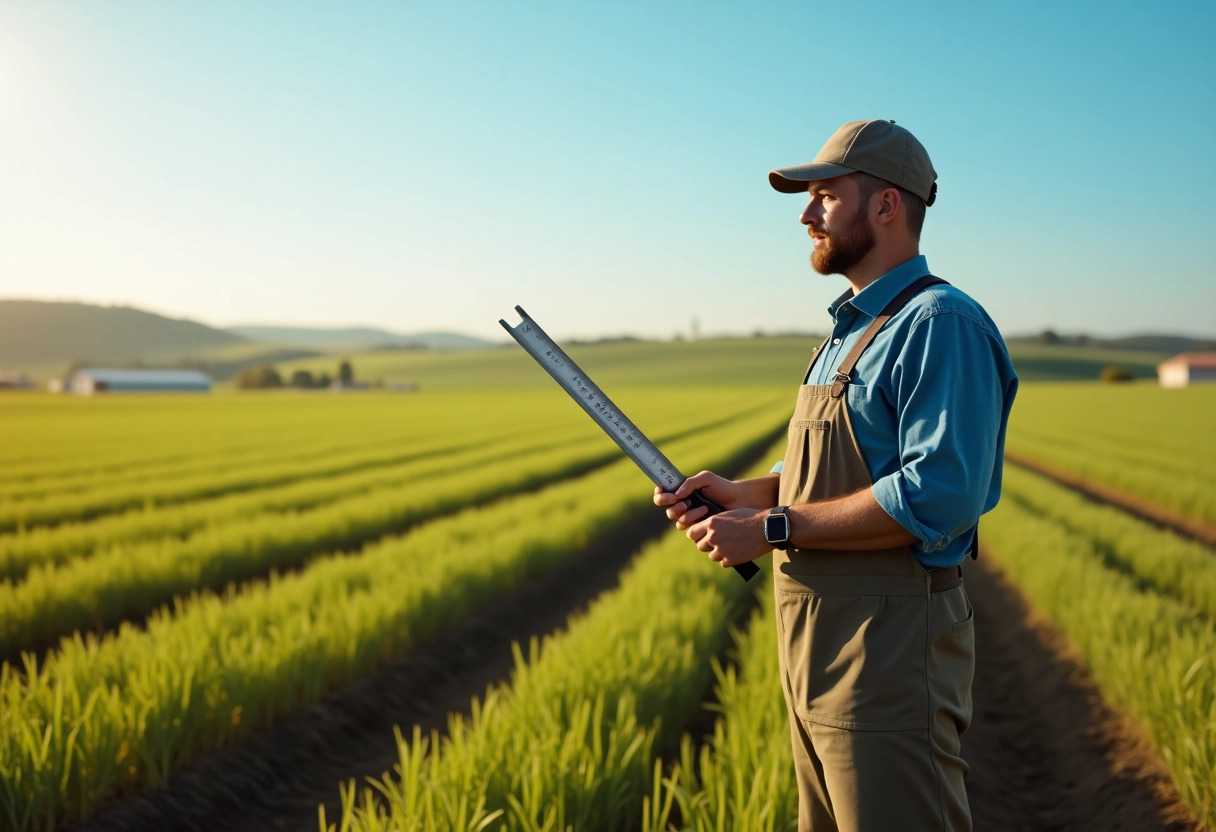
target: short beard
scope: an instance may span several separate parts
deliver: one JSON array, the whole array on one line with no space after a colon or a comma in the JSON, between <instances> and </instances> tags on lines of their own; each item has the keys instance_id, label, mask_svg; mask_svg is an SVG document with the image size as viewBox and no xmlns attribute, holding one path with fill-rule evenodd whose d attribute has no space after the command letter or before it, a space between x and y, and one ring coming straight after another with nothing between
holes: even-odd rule
<instances>
[{"instance_id":1,"label":"short beard","mask_svg":"<svg viewBox=\"0 0 1216 832\"><path fill-rule=\"evenodd\" d=\"M821 245L813 250L810 259L813 268L822 275L844 274L858 264L873 248L875 244L874 234L866 219L867 206L864 200L845 228L826 237Z\"/></svg>"}]
</instances>

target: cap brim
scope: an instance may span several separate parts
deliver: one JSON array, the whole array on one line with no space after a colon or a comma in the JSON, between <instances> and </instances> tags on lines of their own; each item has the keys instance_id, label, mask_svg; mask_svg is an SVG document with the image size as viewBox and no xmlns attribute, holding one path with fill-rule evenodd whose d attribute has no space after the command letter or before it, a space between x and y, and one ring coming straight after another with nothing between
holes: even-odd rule
<instances>
[{"instance_id":1,"label":"cap brim","mask_svg":"<svg viewBox=\"0 0 1216 832\"><path fill-rule=\"evenodd\" d=\"M768 175L770 184L775 190L784 193L798 193L807 191L807 182L829 179L843 175L855 173L854 169L831 163L819 162L784 168L770 171Z\"/></svg>"}]
</instances>

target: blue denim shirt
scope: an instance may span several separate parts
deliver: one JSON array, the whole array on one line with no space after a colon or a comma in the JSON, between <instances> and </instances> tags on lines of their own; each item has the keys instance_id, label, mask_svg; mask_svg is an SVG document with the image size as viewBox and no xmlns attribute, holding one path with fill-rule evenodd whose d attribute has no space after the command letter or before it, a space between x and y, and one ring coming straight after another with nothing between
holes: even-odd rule
<instances>
[{"instance_id":1,"label":"blue denim shirt","mask_svg":"<svg viewBox=\"0 0 1216 832\"><path fill-rule=\"evenodd\" d=\"M999 500L1006 425L1019 382L998 328L979 304L952 285L936 285L920 292L885 325L858 361L846 394L853 430L871 475L873 497L898 523L919 539L912 552L926 568L941 568L961 563L969 551L979 515L992 509ZM870 323L901 290L929 272L925 257L919 256L901 264L854 296L851 288L828 307L834 321L832 336L804 383L830 384L839 365Z\"/></svg>"}]
</instances>

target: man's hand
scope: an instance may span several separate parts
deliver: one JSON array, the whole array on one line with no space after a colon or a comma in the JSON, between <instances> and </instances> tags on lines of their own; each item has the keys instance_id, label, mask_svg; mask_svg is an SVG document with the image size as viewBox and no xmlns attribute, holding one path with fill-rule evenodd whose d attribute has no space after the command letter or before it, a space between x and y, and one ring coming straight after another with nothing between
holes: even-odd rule
<instances>
[{"instance_id":1,"label":"man's hand","mask_svg":"<svg viewBox=\"0 0 1216 832\"><path fill-rule=\"evenodd\" d=\"M764 536L764 523L765 511L749 508L741 508L717 514L691 526L685 533L701 551L706 552L711 560L718 562L724 567L732 567L745 562L751 561L768 553L772 548Z\"/></svg>"},{"instance_id":2,"label":"man's hand","mask_svg":"<svg viewBox=\"0 0 1216 832\"><path fill-rule=\"evenodd\" d=\"M702 471L685 480L674 493L663 492L657 485L654 492L654 503L661 507L666 507L666 517L675 521L678 529L682 531L689 529L696 522L706 517L709 508L703 507L691 508L687 498L696 490L700 490L706 498L728 510L739 508L743 505L743 491L739 484L707 471Z\"/></svg>"}]
</instances>

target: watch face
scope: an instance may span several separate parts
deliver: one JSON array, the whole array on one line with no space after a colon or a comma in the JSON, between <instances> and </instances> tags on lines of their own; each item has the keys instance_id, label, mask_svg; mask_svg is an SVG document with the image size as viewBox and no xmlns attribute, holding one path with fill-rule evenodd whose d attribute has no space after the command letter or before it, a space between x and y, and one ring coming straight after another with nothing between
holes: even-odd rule
<instances>
[{"instance_id":1,"label":"watch face","mask_svg":"<svg viewBox=\"0 0 1216 832\"><path fill-rule=\"evenodd\" d=\"M773 543L784 542L788 540L789 534L789 530L788 517L784 514L771 514L765 517L765 537L768 542Z\"/></svg>"}]
</instances>

